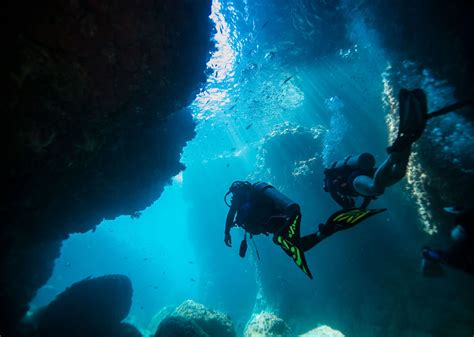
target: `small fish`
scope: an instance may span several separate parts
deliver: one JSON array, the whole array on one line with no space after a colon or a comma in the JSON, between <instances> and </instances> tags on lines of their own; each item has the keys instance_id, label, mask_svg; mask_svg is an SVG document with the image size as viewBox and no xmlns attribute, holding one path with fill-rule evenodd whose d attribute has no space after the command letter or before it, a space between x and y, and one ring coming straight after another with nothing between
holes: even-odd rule
<instances>
[{"instance_id":1,"label":"small fish","mask_svg":"<svg viewBox=\"0 0 474 337\"><path fill-rule=\"evenodd\" d=\"M230 165L228 162L226 166L228 169Z\"/></svg>"},{"instance_id":2,"label":"small fish","mask_svg":"<svg viewBox=\"0 0 474 337\"><path fill-rule=\"evenodd\" d=\"M290 76L284 80L284 83L283 81L282 85L287 83L287 82L293 78L293 76L294 75Z\"/></svg>"},{"instance_id":3,"label":"small fish","mask_svg":"<svg viewBox=\"0 0 474 337\"><path fill-rule=\"evenodd\" d=\"M150 260L148 259L150 258L146 257L142 259L144 260L142 261L145 261Z\"/></svg>"},{"instance_id":4,"label":"small fish","mask_svg":"<svg viewBox=\"0 0 474 337\"><path fill-rule=\"evenodd\" d=\"M247 126L245 129L247 130L251 127L252 127L253 124L251 123L248 125Z\"/></svg>"},{"instance_id":5,"label":"small fish","mask_svg":"<svg viewBox=\"0 0 474 337\"><path fill-rule=\"evenodd\" d=\"M66 262L65 266L67 267L71 267L71 263L70 262Z\"/></svg>"},{"instance_id":6,"label":"small fish","mask_svg":"<svg viewBox=\"0 0 474 337\"><path fill-rule=\"evenodd\" d=\"M189 264L194 264L194 261L188 261Z\"/></svg>"},{"instance_id":7,"label":"small fish","mask_svg":"<svg viewBox=\"0 0 474 337\"><path fill-rule=\"evenodd\" d=\"M264 29L266 27L269 22L269 20L267 20L261 27L261 29Z\"/></svg>"},{"instance_id":8,"label":"small fish","mask_svg":"<svg viewBox=\"0 0 474 337\"><path fill-rule=\"evenodd\" d=\"M190 278L191 283L192 282L196 282L197 281L193 278Z\"/></svg>"},{"instance_id":9,"label":"small fish","mask_svg":"<svg viewBox=\"0 0 474 337\"><path fill-rule=\"evenodd\" d=\"M229 150L231 151L235 151L237 149L234 147Z\"/></svg>"},{"instance_id":10,"label":"small fish","mask_svg":"<svg viewBox=\"0 0 474 337\"><path fill-rule=\"evenodd\" d=\"M153 289L158 289L158 286L154 286Z\"/></svg>"},{"instance_id":11,"label":"small fish","mask_svg":"<svg viewBox=\"0 0 474 337\"><path fill-rule=\"evenodd\" d=\"M266 60L270 60L274 58L275 54L275 52L271 51L269 52L267 52L264 57Z\"/></svg>"}]
</instances>

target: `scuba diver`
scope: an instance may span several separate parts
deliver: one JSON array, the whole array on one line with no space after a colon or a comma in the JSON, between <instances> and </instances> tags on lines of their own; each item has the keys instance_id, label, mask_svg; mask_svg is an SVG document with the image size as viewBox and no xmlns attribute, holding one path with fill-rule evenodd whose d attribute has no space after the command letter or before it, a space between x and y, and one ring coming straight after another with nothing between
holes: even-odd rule
<instances>
[{"instance_id":1,"label":"scuba diver","mask_svg":"<svg viewBox=\"0 0 474 337\"><path fill-rule=\"evenodd\" d=\"M369 153L363 153L357 156L347 156L343 161L334 162L332 166L324 170L324 191L329 192L332 198L344 209L348 209L356 207L354 198L359 197L363 198L361 205L357 208L366 209L371 201L376 199L376 195L363 195L354 188L354 180L362 176L373 178L376 170L374 167L375 163L375 158Z\"/></svg>"},{"instance_id":2,"label":"scuba diver","mask_svg":"<svg viewBox=\"0 0 474 337\"><path fill-rule=\"evenodd\" d=\"M474 275L474 251L473 214L473 210L460 207L448 207L443 209L448 213L454 215L454 227L451 232L451 237L454 243L446 250L440 250L424 247L421 254L422 260L422 275L428 277L439 276L443 274L442 264L453 268L461 270L469 274Z\"/></svg>"},{"instance_id":3,"label":"scuba diver","mask_svg":"<svg viewBox=\"0 0 474 337\"><path fill-rule=\"evenodd\" d=\"M226 220L224 235L224 243L229 247L233 246L230 231L235 226L242 227L245 231L244 238L240 246L239 255L244 258L247 248L247 233L252 237L259 234L269 235L273 233L273 242L284 250L286 254L290 256L297 265L308 277L313 278L305 259L304 253L329 236L338 231L350 228L367 218L385 210L367 210L353 209L339 211L329 217L325 224L320 224L317 231L312 234L300 237L301 214L299 205L267 183L259 182L252 184L247 181L234 181L223 199L229 208ZM227 203L227 196L232 193L231 203Z\"/></svg>"},{"instance_id":4,"label":"scuba diver","mask_svg":"<svg viewBox=\"0 0 474 337\"><path fill-rule=\"evenodd\" d=\"M359 208L363 209L367 208L370 202L384 193L385 189L397 183L405 176L411 152L411 145L421 137L429 119L461 108L473 102L469 100L459 102L428 114L426 94L420 89L409 90L401 89L399 93L399 127L397 137L393 144L387 148L388 158L378 168L374 168L375 158L367 152L357 156L348 156L344 160L336 162L330 167L324 170L324 190L344 209L356 207L354 198L362 196L363 200Z\"/></svg>"}]
</instances>

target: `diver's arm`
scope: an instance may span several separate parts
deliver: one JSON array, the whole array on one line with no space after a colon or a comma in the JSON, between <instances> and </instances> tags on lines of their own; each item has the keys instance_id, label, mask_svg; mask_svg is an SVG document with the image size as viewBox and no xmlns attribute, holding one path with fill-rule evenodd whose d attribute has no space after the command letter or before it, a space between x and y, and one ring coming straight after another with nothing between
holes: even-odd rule
<instances>
[{"instance_id":1,"label":"diver's arm","mask_svg":"<svg viewBox=\"0 0 474 337\"><path fill-rule=\"evenodd\" d=\"M326 175L324 181L324 185L323 189L327 192L329 192L331 196L336 202L338 204L344 209L349 208L351 208L350 204L350 200L347 200L347 198L338 193L336 188L335 187L333 181L332 183L332 178L327 175L328 170L324 170Z\"/></svg>"},{"instance_id":2,"label":"diver's arm","mask_svg":"<svg viewBox=\"0 0 474 337\"><path fill-rule=\"evenodd\" d=\"M229 210L228 214L227 214L225 230L225 237L224 241L227 246L231 248L232 242L230 234L230 230L233 226L234 228L234 220L237 209L236 207L232 205Z\"/></svg>"},{"instance_id":3,"label":"diver's arm","mask_svg":"<svg viewBox=\"0 0 474 337\"><path fill-rule=\"evenodd\" d=\"M331 196L336 202L338 204L344 209L351 208L350 201L348 198L343 196L338 193L329 185L329 192Z\"/></svg>"}]
</instances>

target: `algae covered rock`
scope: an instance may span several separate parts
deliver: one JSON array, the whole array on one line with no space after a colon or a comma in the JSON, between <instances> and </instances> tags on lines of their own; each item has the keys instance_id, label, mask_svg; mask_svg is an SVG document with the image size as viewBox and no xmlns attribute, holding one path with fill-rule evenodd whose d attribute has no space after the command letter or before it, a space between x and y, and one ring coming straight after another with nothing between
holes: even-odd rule
<instances>
[{"instance_id":1,"label":"algae covered rock","mask_svg":"<svg viewBox=\"0 0 474 337\"><path fill-rule=\"evenodd\" d=\"M127 332L134 330L129 325L121 327L120 323L128 314L131 306L132 294L132 286L128 277L121 275L108 275L96 278L90 278L77 282L60 294L38 314L37 323L39 334L46 337L83 336L90 336L123 330L125 336L138 336Z\"/></svg>"},{"instance_id":2,"label":"algae covered rock","mask_svg":"<svg viewBox=\"0 0 474 337\"><path fill-rule=\"evenodd\" d=\"M230 317L220 312L206 308L204 305L195 302L191 300L187 300L177 307L172 316L178 316L186 318L198 325L205 333L211 337L235 337L236 335L235 329Z\"/></svg>"},{"instance_id":3,"label":"algae covered rock","mask_svg":"<svg viewBox=\"0 0 474 337\"><path fill-rule=\"evenodd\" d=\"M263 312L258 314L253 315L249 322L248 322L244 333L244 337L295 337L291 330L284 320L272 313L267 312Z\"/></svg>"},{"instance_id":4,"label":"algae covered rock","mask_svg":"<svg viewBox=\"0 0 474 337\"><path fill-rule=\"evenodd\" d=\"M299 336L300 337L345 337L345 335L340 332L340 331L332 329L331 327L324 325L323 325L308 332Z\"/></svg>"},{"instance_id":5,"label":"algae covered rock","mask_svg":"<svg viewBox=\"0 0 474 337\"><path fill-rule=\"evenodd\" d=\"M199 326L190 319L180 316L169 316L161 321L155 334L154 337L210 337Z\"/></svg>"}]
</instances>

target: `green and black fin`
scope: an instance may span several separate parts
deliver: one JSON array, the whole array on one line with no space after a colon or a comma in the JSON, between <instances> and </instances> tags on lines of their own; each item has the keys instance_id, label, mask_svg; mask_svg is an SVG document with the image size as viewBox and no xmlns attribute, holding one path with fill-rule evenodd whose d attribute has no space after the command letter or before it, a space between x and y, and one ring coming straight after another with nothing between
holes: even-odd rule
<instances>
[{"instance_id":1,"label":"green and black fin","mask_svg":"<svg viewBox=\"0 0 474 337\"><path fill-rule=\"evenodd\" d=\"M289 222L290 225L285 228L280 232L276 234L273 239L274 243L280 246L284 250L286 254L290 256L299 268L311 279L313 279L312 275L307 264L303 250L299 247L300 245L300 230L301 214L297 213Z\"/></svg>"},{"instance_id":2,"label":"green and black fin","mask_svg":"<svg viewBox=\"0 0 474 337\"><path fill-rule=\"evenodd\" d=\"M335 213L329 217L326 223L327 225L331 225L338 229L346 229L351 227L376 214L386 211L386 209L364 209L355 208L347 210L341 210Z\"/></svg>"}]
</instances>

